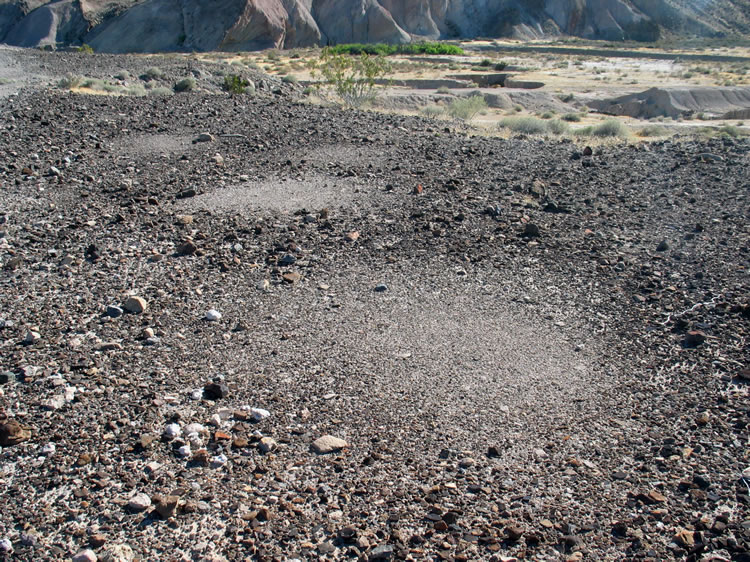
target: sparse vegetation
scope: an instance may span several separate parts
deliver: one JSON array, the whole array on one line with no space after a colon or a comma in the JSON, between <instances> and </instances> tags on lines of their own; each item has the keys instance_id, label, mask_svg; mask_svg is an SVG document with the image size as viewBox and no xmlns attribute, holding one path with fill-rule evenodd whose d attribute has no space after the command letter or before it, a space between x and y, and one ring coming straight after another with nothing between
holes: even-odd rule
<instances>
[{"instance_id":1,"label":"sparse vegetation","mask_svg":"<svg viewBox=\"0 0 750 562\"><path fill-rule=\"evenodd\" d=\"M487 104L483 96L475 94L465 98L460 98L453 100L447 109L447 113L453 118L465 121L469 121L480 112L487 109Z\"/></svg>"},{"instance_id":2,"label":"sparse vegetation","mask_svg":"<svg viewBox=\"0 0 750 562\"><path fill-rule=\"evenodd\" d=\"M156 80L162 78L164 74L160 68L156 67L149 67L140 78L146 81Z\"/></svg>"},{"instance_id":3,"label":"sparse vegetation","mask_svg":"<svg viewBox=\"0 0 750 562\"><path fill-rule=\"evenodd\" d=\"M437 93L442 94L450 94L451 92L451 90L446 86L441 86L437 89Z\"/></svg>"},{"instance_id":4,"label":"sparse vegetation","mask_svg":"<svg viewBox=\"0 0 750 562\"><path fill-rule=\"evenodd\" d=\"M360 55L364 54L386 56L404 54L449 55L460 55L464 54L463 49L455 45L437 42L424 42L422 43L412 43L400 45L386 44L344 44L328 47L332 55Z\"/></svg>"},{"instance_id":5,"label":"sparse vegetation","mask_svg":"<svg viewBox=\"0 0 750 562\"><path fill-rule=\"evenodd\" d=\"M81 53L88 54L92 54L94 53L94 49L89 45L84 43L80 46L76 48L76 52Z\"/></svg>"},{"instance_id":6,"label":"sparse vegetation","mask_svg":"<svg viewBox=\"0 0 750 562\"><path fill-rule=\"evenodd\" d=\"M115 79L123 81L128 80L132 77L131 76L130 73L126 70L122 70L117 72L114 76Z\"/></svg>"},{"instance_id":7,"label":"sparse vegetation","mask_svg":"<svg viewBox=\"0 0 750 562\"><path fill-rule=\"evenodd\" d=\"M642 137L657 137L664 136L668 133L668 129L664 127L657 125L647 125L641 129L637 132L637 136Z\"/></svg>"},{"instance_id":8,"label":"sparse vegetation","mask_svg":"<svg viewBox=\"0 0 750 562\"><path fill-rule=\"evenodd\" d=\"M431 105L425 107L421 109L420 113L424 116L430 118L437 118L443 115L446 111L441 106L435 105Z\"/></svg>"},{"instance_id":9,"label":"sparse vegetation","mask_svg":"<svg viewBox=\"0 0 750 562\"><path fill-rule=\"evenodd\" d=\"M223 89L233 95L240 95L245 93L249 85L249 81L246 79L236 74L225 75L223 85Z\"/></svg>"},{"instance_id":10,"label":"sparse vegetation","mask_svg":"<svg viewBox=\"0 0 750 562\"><path fill-rule=\"evenodd\" d=\"M283 77L282 78L282 82L289 84L294 84L298 83L298 79L294 75L290 74L288 74Z\"/></svg>"},{"instance_id":11,"label":"sparse vegetation","mask_svg":"<svg viewBox=\"0 0 750 562\"><path fill-rule=\"evenodd\" d=\"M80 86L83 80L84 79L80 76L69 74L58 81L58 87L62 89L71 89L76 88Z\"/></svg>"},{"instance_id":12,"label":"sparse vegetation","mask_svg":"<svg viewBox=\"0 0 750 562\"><path fill-rule=\"evenodd\" d=\"M597 125L580 128L573 131L574 136L583 137L592 136L602 138L618 138L623 139L630 136L630 131L627 126L617 119L608 119Z\"/></svg>"},{"instance_id":13,"label":"sparse vegetation","mask_svg":"<svg viewBox=\"0 0 750 562\"><path fill-rule=\"evenodd\" d=\"M173 90L178 93L189 92L195 90L197 83L195 79L191 77L187 77L180 80L174 85Z\"/></svg>"},{"instance_id":14,"label":"sparse vegetation","mask_svg":"<svg viewBox=\"0 0 750 562\"><path fill-rule=\"evenodd\" d=\"M564 121L558 119L554 119L546 122L548 133L555 135L563 135L569 131L569 125Z\"/></svg>"},{"instance_id":15,"label":"sparse vegetation","mask_svg":"<svg viewBox=\"0 0 750 562\"><path fill-rule=\"evenodd\" d=\"M567 113L562 116L562 119L567 122L579 122L581 121L581 117L579 114L575 113Z\"/></svg>"},{"instance_id":16,"label":"sparse vegetation","mask_svg":"<svg viewBox=\"0 0 750 562\"><path fill-rule=\"evenodd\" d=\"M392 70L390 65L382 55L374 56L364 53L354 57L337 53L333 48L325 48L318 60L312 60L309 64L313 76L320 75L326 84L330 86L342 102L349 107L359 107L374 98L376 81L386 76Z\"/></svg>"},{"instance_id":17,"label":"sparse vegetation","mask_svg":"<svg viewBox=\"0 0 750 562\"><path fill-rule=\"evenodd\" d=\"M501 129L507 129L515 133L528 134L528 135L545 134L548 130L546 122L536 117L508 117L501 120L498 125Z\"/></svg>"}]
</instances>

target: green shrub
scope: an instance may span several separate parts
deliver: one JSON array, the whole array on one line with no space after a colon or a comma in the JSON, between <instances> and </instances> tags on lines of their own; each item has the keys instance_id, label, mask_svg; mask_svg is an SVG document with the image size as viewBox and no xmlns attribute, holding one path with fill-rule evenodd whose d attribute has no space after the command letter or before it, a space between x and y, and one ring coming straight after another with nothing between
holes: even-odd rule
<instances>
[{"instance_id":1,"label":"green shrub","mask_svg":"<svg viewBox=\"0 0 750 562\"><path fill-rule=\"evenodd\" d=\"M648 125L639 130L636 134L640 137L657 137L666 135L669 131L664 127L656 125Z\"/></svg>"},{"instance_id":2,"label":"green shrub","mask_svg":"<svg viewBox=\"0 0 750 562\"><path fill-rule=\"evenodd\" d=\"M506 62L502 61L498 63L496 63L493 67L495 71L502 71L506 69L508 65Z\"/></svg>"},{"instance_id":3,"label":"green shrub","mask_svg":"<svg viewBox=\"0 0 750 562\"><path fill-rule=\"evenodd\" d=\"M114 76L114 78L123 81L130 79L130 73L126 70L122 70L117 72Z\"/></svg>"},{"instance_id":4,"label":"green shrub","mask_svg":"<svg viewBox=\"0 0 750 562\"><path fill-rule=\"evenodd\" d=\"M431 105L425 107L421 109L420 113L424 116L430 118L436 118L444 114L445 110L441 106L435 105Z\"/></svg>"},{"instance_id":5,"label":"green shrub","mask_svg":"<svg viewBox=\"0 0 750 562\"><path fill-rule=\"evenodd\" d=\"M578 114L574 113L568 113L564 115L563 114L562 119L567 122L580 122L582 117Z\"/></svg>"},{"instance_id":6,"label":"green shrub","mask_svg":"<svg viewBox=\"0 0 750 562\"><path fill-rule=\"evenodd\" d=\"M81 84L81 87L96 90L102 90L104 87L104 81L100 79L90 78L85 78Z\"/></svg>"},{"instance_id":7,"label":"green shrub","mask_svg":"<svg viewBox=\"0 0 750 562\"><path fill-rule=\"evenodd\" d=\"M295 75L289 74L283 77L282 78L282 82L285 83L290 84L294 84L298 83L298 80Z\"/></svg>"},{"instance_id":8,"label":"green shrub","mask_svg":"<svg viewBox=\"0 0 750 562\"><path fill-rule=\"evenodd\" d=\"M548 132L554 135L562 135L568 132L569 126L566 122L558 119L554 119L546 122Z\"/></svg>"},{"instance_id":9,"label":"green shrub","mask_svg":"<svg viewBox=\"0 0 750 562\"><path fill-rule=\"evenodd\" d=\"M513 106L513 111L517 113L519 113L523 111L523 107L522 106L518 104Z\"/></svg>"},{"instance_id":10,"label":"green shrub","mask_svg":"<svg viewBox=\"0 0 750 562\"><path fill-rule=\"evenodd\" d=\"M557 96L561 101L565 103L569 103L573 101L575 97L573 93L569 93L567 94L562 94Z\"/></svg>"},{"instance_id":11,"label":"green shrub","mask_svg":"<svg viewBox=\"0 0 750 562\"><path fill-rule=\"evenodd\" d=\"M599 137L606 137L625 138L630 135L629 129L620 121L616 119L608 119L592 128L591 135Z\"/></svg>"},{"instance_id":12,"label":"green shrub","mask_svg":"<svg viewBox=\"0 0 750 562\"><path fill-rule=\"evenodd\" d=\"M475 94L467 98L460 98L453 100L447 109L447 112L452 118L467 121L471 120L477 113L487 109L487 104L483 96Z\"/></svg>"},{"instance_id":13,"label":"green shrub","mask_svg":"<svg viewBox=\"0 0 750 562\"><path fill-rule=\"evenodd\" d=\"M451 92L451 90L446 86L442 86L437 89L437 93L442 94L450 94Z\"/></svg>"},{"instance_id":14,"label":"green shrub","mask_svg":"<svg viewBox=\"0 0 750 562\"><path fill-rule=\"evenodd\" d=\"M490 59L486 58L481 61L480 60L479 66L484 67L489 67L492 65L492 61Z\"/></svg>"},{"instance_id":15,"label":"green shrub","mask_svg":"<svg viewBox=\"0 0 750 562\"><path fill-rule=\"evenodd\" d=\"M733 125L725 125L717 130L717 135L726 137L737 138L742 136L746 136L748 133L745 132L738 127Z\"/></svg>"},{"instance_id":16,"label":"green shrub","mask_svg":"<svg viewBox=\"0 0 750 562\"><path fill-rule=\"evenodd\" d=\"M539 118L533 117L506 117L500 121L498 125L500 128L507 129L515 133L519 133L532 135L537 134L543 134L547 132L547 123Z\"/></svg>"},{"instance_id":17,"label":"green shrub","mask_svg":"<svg viewBox=\"0 0 750 562\"><path fill-rule=\"evenodd\" d=\"M338 53L332 48L324 48L319 59L309 61L308 65L313 76L321 76L326 84L331 87L337 96L349 107L358 107L371 100L375 97L375 88L377 80L387 75L391 70L391 66L382 55L374 56L364 52L358 56L354 57Z\"/></svg>"},{"instance_id":18,"label":"green shrub","mask_svg":"<svg viewBox=\"0 0 750 562\"><path fill-rule=\"evenodd\" d=\"M359 55L363 54L387 56L391 55L404 54L451 55L460 55L464 54L463 49L457 46L438 42L423 42L398 45L384 44L380 43L376 44L344 44L328 47L333 55Z\"/></svg>"},{"instance_id":19,"label":"green shrub","mask_svg":"<svg viewBox=\"0 0 750 562\"><path fill-rule=\"evenodd\" d=\"M92 54L94 53L94 49L89 45L84 43L79 47L76 48L76 52L87 54Z\"/></svg>"},{"instance_id":20,"label":"green shrub","mask_svg":"<svg viewBox=\"0 0 750 562\"><path fill-rule=\"evenodd\" d=\"M156 67L150 67L145 71L143 75L141 75L141 79L148 81L162 78L164 74L160 68Z\"/></svg>"},{"instance_id":21,"label":"green shrub","mask_svg":"<svg viewBox=\"0 0 750 562\"><path fill-rule=\"evenodd\" d=\"M224 77L223 89L231 94L236 95L244 94L246 90L249 85L249 81L241 76L235 74L231 74Z\"/></svg>"},{"instance_id":22,"label":"green shrub","mask_svg":"<svg viewBox=\"0 0 750 562\"><path fill-rule=\"evenodd\" d=\"M195 79L191 77L187 77L180 80L174 85L173 90L178 93L191 91L195 90L197 83Z\"/></svg>"},{"instance_id":23,"label":"green shrub","mask_svg":"<svg viewBox=\"0 0 750 562\"><path fill-rule=\"evenodd\" d=\"M69 74L58 81L58 87L62 89L71 89L79 87L83 81L82 77L75 75Z\"/></svg>"},{"instance_id":24,"label":"green shrub","mask_svg":"<svg viewBox=\"0 0 750 562\"><path fill-rule=\"evenodd\" d=\"M552 119L553 116L554 118L555 112L551 111L550 111L545 111L540 117L543 119Z\"/></svg>"}]
</instances>

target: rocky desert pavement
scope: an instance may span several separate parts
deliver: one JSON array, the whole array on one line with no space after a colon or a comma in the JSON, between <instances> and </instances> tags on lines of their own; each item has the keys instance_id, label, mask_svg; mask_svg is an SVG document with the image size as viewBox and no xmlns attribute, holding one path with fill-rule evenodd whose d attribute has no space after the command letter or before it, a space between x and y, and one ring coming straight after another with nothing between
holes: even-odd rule
<instances>
[{"instance_id":1,"label":"rocky desert pavement","mask_svg":"<svg viewBox=\"0 0 750 562\"><path fill-rule=\"evenodd\" d=\"M3 50L9 64L29 69L0 102L0 535L1 555L10 560L515 560L747 560L750 547L749 369L750 145L746 137L592 146L524 137L488 138L444 122L305 104L294 86L257 74L254 97L202 91L163 97L89 96L44 86L46 77L87 70L108 74L125 68L135 77L154 64L176 79L187 71L179 60Z\"/></svg>"}]
</instances>

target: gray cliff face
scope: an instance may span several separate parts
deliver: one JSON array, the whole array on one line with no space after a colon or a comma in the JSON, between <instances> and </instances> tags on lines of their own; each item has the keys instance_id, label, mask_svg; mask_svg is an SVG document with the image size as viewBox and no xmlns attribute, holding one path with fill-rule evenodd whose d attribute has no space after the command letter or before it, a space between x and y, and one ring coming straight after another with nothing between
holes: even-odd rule
<instances>
[{"instance_id":1,"label":"gray cliff face","mask_svg":"<svg viewBox=\"0 0 750 562\"><path fill-rule=\"evenodd\" d=\"M150 52L184 50L251 50L271 47L286 48L354 42L404 43L417 40L432 39L512 36L526 38L562 34L609 40L633 39L644 41L657 39L663 28L679 33L706 35L750 32L750 0L715 0L706 4L683 0L281 0L68 0L47 1L41 0L0 0L0 41L17 46L65 45L87 43L100 52Z\"/></svg>"}]
</instances>

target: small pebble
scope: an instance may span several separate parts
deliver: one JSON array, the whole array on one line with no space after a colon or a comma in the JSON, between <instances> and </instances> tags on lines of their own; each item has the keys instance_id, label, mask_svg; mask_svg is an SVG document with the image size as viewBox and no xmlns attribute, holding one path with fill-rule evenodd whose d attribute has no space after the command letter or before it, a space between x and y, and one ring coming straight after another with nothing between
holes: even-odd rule
<instances>
[{"instance_id":1,"label":"small pebble","mask_svg":"<svg viewBox=\"0 0 750 562\"><path fill-rule=\"evenodd\" d=\"M178 437L183 433L179 425L175 423L167 425L164 430L164 437L170 440L174 439Z\"/></svg>"},{"instance_id":2,"label":"small pebble","mask_svg":"<svg viewBox=\"0 0 750 562\"><path fill-rule=\"evenodd\" d=\"M252 408L250 411L251 417L253 421L258 422L262 421L270 416L270 412L264 409L258 408Z\"/></svg>"},{"instance_id":3,"label":"small pebble","mask_svg":"<svg viewBox=\"0 0 750 562\"><path fill-rule=\"evenodd\" d=\"M97 555L91 549L87 549L78 553L72 558L72 562L96 562L98 559Z\"/></svg>"},{"instance_id":4,"label":"small pebble","mask_svg":"<svg viewBox=\"0 0 750 562\"><path fill-rule=\"evenodd\" d=\"M148 305L146 301L141 297L134 296L127 299L122 307L127 311L134 314L141 314L147 309Z\"/></svg>"},{"instance_id":5,"label":"small pebble","mask_svg":"<svg viewBox=\"0 0 750 562\"><path fill-rule=\"evenodd\" d=\"M214 309L210 309L205 315L205 320L212 322L214 322L218 321L222 318L222 314L216 310Z\"/></svg>"},{"instance_id":6,"label":"small pebble","mask_svg":"<svg viewBox=\"0 0 750 562\"><path fill-rule=\"evenodd\" d=\"M139 493L132 497L128 502L127 506L130 511L137 512L141 512L147 510L151 505L151 499L147 494L143 493Z\"/></svg>"}]
</instances>

